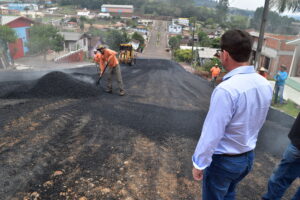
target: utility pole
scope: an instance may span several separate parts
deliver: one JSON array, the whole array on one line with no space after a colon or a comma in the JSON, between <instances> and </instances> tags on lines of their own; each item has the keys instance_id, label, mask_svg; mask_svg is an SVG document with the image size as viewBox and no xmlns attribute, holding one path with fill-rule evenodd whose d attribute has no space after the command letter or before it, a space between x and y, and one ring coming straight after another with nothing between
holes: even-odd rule
<instances>
[{"instance_id":1,"label":"utility pole","mask_svg":"<svg viewBox=\"0 0 300 200\"><path fill-rule=\"evenodd\" d=\"M194 18L190 18L193 19L193 25L192 30L193 28L192 35L192 63L194 60L194 44L195 30L196 19Z\"/></svg>"},{"instance_id":2,"label":"utility pole","mask_svg":"<svg viewBox=\"0 0 300 200\"><path fill-rule=\"evenodd\" d=\"M262 49L262 45L264 40L264 36L265 28L267 20L269 9L269 1L271 0L265 0L264 8L262 18L260 29L259 37L257 47L255 58L255 60L254 65L256 70L259 66L261 53Z\"/></svg>"}]
</instances>

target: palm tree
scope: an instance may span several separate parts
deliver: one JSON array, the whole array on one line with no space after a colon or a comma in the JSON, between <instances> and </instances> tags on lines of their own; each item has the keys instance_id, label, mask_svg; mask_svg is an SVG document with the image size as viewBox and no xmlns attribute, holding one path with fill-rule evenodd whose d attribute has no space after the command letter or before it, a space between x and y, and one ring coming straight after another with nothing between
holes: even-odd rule
<instances>
[{"instance_id":1,"label":"palm tree","mask_svg":"<svg viewBox=\"0 0 300 200\"><path fill-rule=\"evenodd\" d=\"M296 12L294 11L299 11L300 7L300 0L271 0L271 2L270 2L272 7L276 7L279 12L289 11Z\"/></svg>"},{"instance_id":2,"label":"palm tree","mask_svg":"<svg viewBox=\"0 0 300 200\"><path fill-rule=\"evenodd\" d=\"M260 27L259 36L257 46L255 57L255 61L254 63L255 69L258 69L259 67L260 56L263 42L264 40L265 28L268 17L269 10L269 6L270 0L265 0L265 3L262 17Z\"/></svg>"},{"instance_id":3,"label":"palm tree","mask_svg":"<svg viewBox=\"0 0 300 200\"><path fill-rule=\"evenodd\" d=\"M300 0L265 0L265 2L262 19L260 30L259 38L257 48L255 59L255 68L257 69L259 66L260 56L262 48L263 40L264 36L265 26L267 19L269 9L269 5L271 7L276 7L279 12L283 12L286 11L291 10L294 12L300 9Z\"/></svg>"}]
</instances>

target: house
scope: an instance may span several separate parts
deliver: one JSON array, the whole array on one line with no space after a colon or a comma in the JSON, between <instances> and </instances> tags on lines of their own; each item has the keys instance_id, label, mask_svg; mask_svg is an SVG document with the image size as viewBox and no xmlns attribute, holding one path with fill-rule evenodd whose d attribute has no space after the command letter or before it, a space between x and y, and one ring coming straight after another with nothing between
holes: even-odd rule
<instances>
[{"instance_id":1,"label":"house","mask_svg":"<svg viewBox=\"0 0 300 200\"><path fill-rule=\"evenodd\" d=\"M297 36L285 35L278 35L274 34L266 33L264 37L260 61L258 64L257 68L262 67L266 68L268 70L268 74L272 77L276 74L279 69L281 65L283 65L287 66L287 72L290 73L291 66L295 49L295 46L287 43L288 42L297 38ZM259 33L257 32L251 31L249 32L253 39L252 53L252 57L250 58L250 62L253 62L255 59L259 35Z\"/></svg>"},{"instance_id":2,"label":"house","mask_svg":"<svg viewBox=\"0 0 300 200\"><path fill-rule=\"evenodd\" d=\"M36 18L40 18L44 17L44 13L35 11L20 11L20 15L26 17L30 17L34 19Z\"/></svg>"},{"instance_id":3,"label":"house","mask_svg":"<svg viewBox=\"0 0 300 200\"><path fill-rule=\"evenodd\" d=\"M178 20L178 24L184 26L188 27L189 25L189 19L187 18L179 18Z\"/></svg>"},{"instance_id":4,"label":"house","mask_svg":"<svg viewBox=\"0 0 300 200\"><path fill-rule=\"evenodd\" d=\"M4 5L0 6L0 14L3 15L19 15L20 11L19 10L15 10L9 9L7 5Z\"/></svg>"},{"instance_id":5,"label":"house","mask_svg":"<svg viewBox=\"0 0 300 200\"><path fill-rule=\"evenodd\" d=\"M153 24L153 20L143 19L139 19L138 22L138 24L146 26L152 25Z\"/></svg>"},{"instance_id":6,"label":"house","mask_svg":"<svg viewBox=\"0 0 300 200\"><path fill-rule=\"evenodd\" d=\"M46 12L50 13L51 14L52 14L60 9L57 7L50 7L52 8L47 8Z\"/></svg>"},{"instance_id":7,"label":"house","mask_svg":"<svg viewBox=\"0 0 300 200\"><path fill-rule=\"evenodd\" d=\"M83 51L88 52L89 48L91 48L91 37L87 34L83 33L69 32L59 32L64 38L64 51L75 51L79 49L83 49Z\"/></svg>"},{"instance_id":8,"label":"house","mask_svg":"<svg viewBox=\"0 0 300 200\"><path fill-rule=\"evenodd\" d=\"M107 19L113 17L108 13L99 13L97 16L100 18L105 19L106 18Z\"/></svg>"},{"instance_id":9,"label":"house","mask_svg":"<svg viewBox=\"0 0 300 200\"><path fill-rule=\"evenodd\" d=\"M194 47L194 51L198 52L197 53L197 56L199 60L200 63L203 64L208 61L209 61L216 56L213 56L216 54L217 48L201 47ZM192 50L192 46L180 46L180 49L187 49Z\"/></svg>"},{"instance_id":10,"label":"house","mask_svg":"<svg viewBox=\"0 0 300 200\"><path fill-rule=\"evenodd\" d=\"M33 21L25 17L15 16L1 16L0 19L0 25L6 25L11 28L16 32L17 38L18 38L16 42L14 43L9 44L9 48L11 56L15 59L23 57L28 51L28 49L26 46L26 42L28 41L29 37L29 31L31 27L34 23Z\"/></svg>"},{"instance_id":11,"label":"house","mask_svg":"<svg viewBox=\"0 0 300 200\"><path fill-rule=\"evenodd\" d=\"M115 5L107 4L103 4L101 7L101 12L104 13L110 13L110 15L114 16L131 17L132 17L134 12L134 8L133 5Z\"/></svg>"},{"instance_id":12,"label":"house","mask_svg":"<svg viewBox=\"0 0 300 200\"><path fill-rule=\"evenodd\" d=\"M83 16L88 17L90 15L90 11L85 8L85 9L77 11L77 15L79 16Z\"/></svg>"},{"instance_id":13,"label":"house","mask_svg":"<svg viewBox=\"0 0 300 200\"><path fill-rule=\"evenodd\" d=\"M23 11L27 9L30 10L38 11L38 5L36 4L31 4L15 3L11 3L9 4L8 5L8 9L10 10L14 10Z\"/></svg>"},{"instance_id":14,"label":"house","mask_svg":"<svg viewBox=\"0 0 300 200\"><path fill-rule=\"evenodd\" d=\"M288 85L297 90L300 91L300 54L300 38L297 38L297 39L287 42L288 45L292 45L295 46L295 49L291 65L290 64L289 76L288 80L286 82Z\"/></svg>"},{"instance_id":15,"label":"house","mask_svg":"<svg viewBox=\"0 0 300 200\"><path fill-rule=\"evenodd\" d=\"M168 32L171 34L181 34L182 32L182 26L175 24L170 24L168 28Z\"/></svg>"}]
</instances>

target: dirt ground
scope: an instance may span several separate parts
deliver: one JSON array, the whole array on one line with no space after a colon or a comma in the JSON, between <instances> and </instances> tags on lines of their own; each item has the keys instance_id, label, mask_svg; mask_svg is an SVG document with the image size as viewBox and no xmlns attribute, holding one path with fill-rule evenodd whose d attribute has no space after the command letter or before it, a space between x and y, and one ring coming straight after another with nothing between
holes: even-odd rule
<instances>
[{"instance_id":1,"label":"dirt ground","mask_svg":"<svg viewBox=\"0 0 300 200\"><path fill-rule=\"evenodd\" d=\"M208 82L195 75L186 72L181 66L168 60L140 59L135 66L121 66L127 95L121 98L116 87L111 95L103 92L106 80L102 80L101 87L96 87L94 83L97 75L95 67L86 67L56 72L44 73L38 78L38 72L9 72L0 74L0 120L0 199L38 199L63 200L67 199L140 200L168 200L201 199L201 183L193 181L191 174L191 159L207 111L212 90ZM248 200L258 200L266 189L267 180L287 143L287 133L294 119L275 110L270 110L267 120L261 132L256 152L256 159L253 170L240 184L237 191L237 199ZM300 185L299 181L294 183L283 199L290 199L296 187ZM31 74L36 79L30 80Z\"/></svg>"}]
</instances>

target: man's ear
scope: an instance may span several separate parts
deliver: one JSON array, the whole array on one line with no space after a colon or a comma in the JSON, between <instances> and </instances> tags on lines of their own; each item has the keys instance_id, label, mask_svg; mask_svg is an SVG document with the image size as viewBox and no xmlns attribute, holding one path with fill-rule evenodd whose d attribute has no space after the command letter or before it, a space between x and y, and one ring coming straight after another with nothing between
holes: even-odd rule
<instances>
[{"instance_id":1,"label":"man's ear","mask_svg":"<svg viewBox=\"0 0 300 200\"><path fill-rule=\"evenodd\" d=\"M222 54L223 52L223 58L224 60L228 60L229 56L230 56L228 52L225 50L223 50Z\"/></svg>"}]
</instances>

